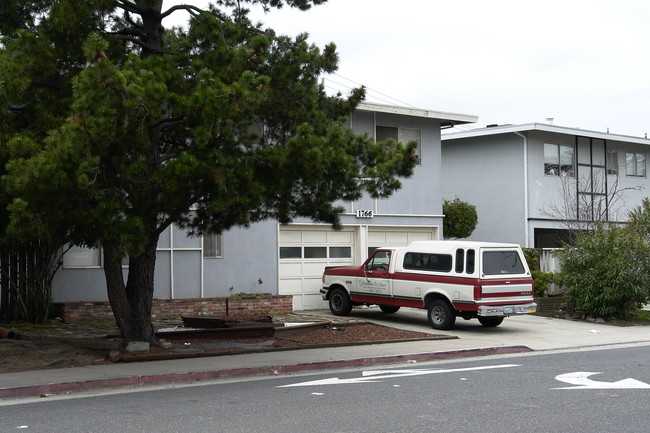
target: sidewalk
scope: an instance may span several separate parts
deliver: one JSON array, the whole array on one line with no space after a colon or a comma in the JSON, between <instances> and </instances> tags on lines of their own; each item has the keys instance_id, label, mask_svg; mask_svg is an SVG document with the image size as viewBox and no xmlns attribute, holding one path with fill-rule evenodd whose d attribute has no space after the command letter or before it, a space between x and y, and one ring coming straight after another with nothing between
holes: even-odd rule
<instances>
[{"instance_id":1,"label":"sidewalk","mask_svg":"<svg viewBox=\"0 0 650 433\"><path fill-rule=\"evenodd\" d=\"M377 308L354 309L350 318L363 320L404 329L455 336L455 339L338 347L220 356L188 359L102 365L0 374L0 398L49 394L88 389L176 382L180 383L229 377L276 375L309 370L368 366L380 364L400 363L457 357L466 357L486 355L631 343L650 343L650 327L640 326L621 327L609 325L549 318L534 315L508 318L497 328L484 328L476 320L466 321L460 318L451 331L432 330L428 325L425 310L404 309L393 315L382 314ZM309 311L308 315L335 318L327 311Z\"/></svg>"}]
</instances>

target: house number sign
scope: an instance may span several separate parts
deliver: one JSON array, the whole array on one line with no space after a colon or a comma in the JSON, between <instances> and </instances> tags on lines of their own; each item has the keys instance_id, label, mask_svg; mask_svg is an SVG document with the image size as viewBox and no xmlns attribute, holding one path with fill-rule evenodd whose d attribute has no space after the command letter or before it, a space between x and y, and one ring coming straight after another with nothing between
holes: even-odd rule
<instances>
[{"instance_id":1,"label":"house number sign","mask_svg":"<svg viewBox=\"0 0 650 433\"><path fill-rule=\"evenodd\" d=\"M374 211L372 210L357 210L356 213L356 217L359 218L373 218L374 216Z\"/></svg>"}]
</instances>

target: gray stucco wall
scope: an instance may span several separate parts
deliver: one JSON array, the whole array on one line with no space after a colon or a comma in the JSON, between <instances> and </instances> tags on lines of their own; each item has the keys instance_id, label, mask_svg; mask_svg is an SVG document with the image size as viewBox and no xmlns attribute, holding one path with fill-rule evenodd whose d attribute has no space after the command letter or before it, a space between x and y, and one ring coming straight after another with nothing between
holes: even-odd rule
<instances>
[{"instance_id":1,"label":"gray stucco wall","mask_svg":"<svg viewBox=\"0 0 650 433\"><path fill-rule=\"evenodd\" d=\"M228 231L223 234L223 258L210 258L204 259L204 297L210 297L229 296L235 293L270 293L277 294L278 268L278 253L277 224L274 220L255 224L246 229L239 228Z\"/></svg>"},{"instance_id":2,"label":"gray stucco wall","mask_svg":"<svg viewBox=\"0 0 650 433\"><path fill-rule=\"evenodd\" d=\"M376 201L377 213L381 214L422 215L441 215L442 211L441 186L439 173L441 165L440 157L441 153L440 142L440 122L434 119L425 119L417 117L410 117L384 113L356 112L352 118L351 127L357 133L366 133L372 136L374 132L374 125L382 126L417 129L421 130L421 164L415 167L414 175L410 178L402 180L402 188L388 199ZM375 209L375 200L368 196L354 204L354 209Z\"/></svg>"},{"instance_id":3,"label":"gray stucco wall","mask_svg":"<svg viewBox=\"0 0 650 433\"><path fill-rule=\"evenodd\" d=\"M452 200L456 197L475 206L478 214L478 225L469 240L524 243L525 239L524 184L524 152L523 139L515 134L503 134L505 135L442 141L442 190L444 199Z\"/></svg>"}]
</instances>

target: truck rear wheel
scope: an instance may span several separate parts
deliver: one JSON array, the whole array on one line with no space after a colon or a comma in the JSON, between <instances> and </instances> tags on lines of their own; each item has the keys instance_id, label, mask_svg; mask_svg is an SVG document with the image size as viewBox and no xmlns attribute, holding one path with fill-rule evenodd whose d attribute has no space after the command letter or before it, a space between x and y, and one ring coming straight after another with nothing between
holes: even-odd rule
<instances>
[{"instance_id":1,"label":"truck rear wheel","mask_svg":"<svg viewBox=\"0 0 650 433\"><path fill-rule=\"evenodd\" d=\"M478 317L479 322L484 326L487 327L496 327L500 325L503 321L504 317Z\"/></svg>"},{"instance_id":2,"label":"truck rear wheel","mask_svg":"<svg viewBox=\"0 0 650 433\"><path fill-rule=\"evenodd\" d=\"M385 305L379 305L379 307L383 313L389 314L396 313L400 308L399 306Z\"/></svg>"},{"instance_id":3,"label":"truck rear wheel","mask_svg":"<svg viewBox=\"0 0 650 433\"><path fill-rule=\"evenodd\" d=\"M339 316L346 316L351 312L352 308L352 303L347 292L344 289L338 288L333 290L330 296L329 301L329 307L332 314Z\"/></svg>"},{"instance_id":4,"label":"truck rear wheel","mask_svg":"<svg viewBox=\"0 0 650 433\"><path fill-rule=\"evenodd\" d=\"M441 299L435 299L429 304L428 311L428 321L432 328L442 330L450 329L455 323L456 316L449 303Z\"/></svg>"}]
</instances>

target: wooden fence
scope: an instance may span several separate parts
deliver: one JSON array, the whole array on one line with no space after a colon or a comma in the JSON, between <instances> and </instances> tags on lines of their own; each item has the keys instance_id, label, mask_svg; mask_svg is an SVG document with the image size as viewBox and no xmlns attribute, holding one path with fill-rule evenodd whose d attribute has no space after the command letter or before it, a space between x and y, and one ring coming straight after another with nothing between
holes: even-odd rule
<instances>
[{"instance_id":1,"label":"wooden fence","mask_svg":"<svg viewBox=\"0 0 650 433\"><path fill-rule=\"evenodd\" d=\"M0 322L8 322L28 319L25 313L25 307L29 308L30 304L36 301L47 302L51 299L51 277L53 273L52 261L58 261L58 255L52 253L48 246L40 243L34 243L10 250L0 249Z\"/></svg>"}]
</instances>

